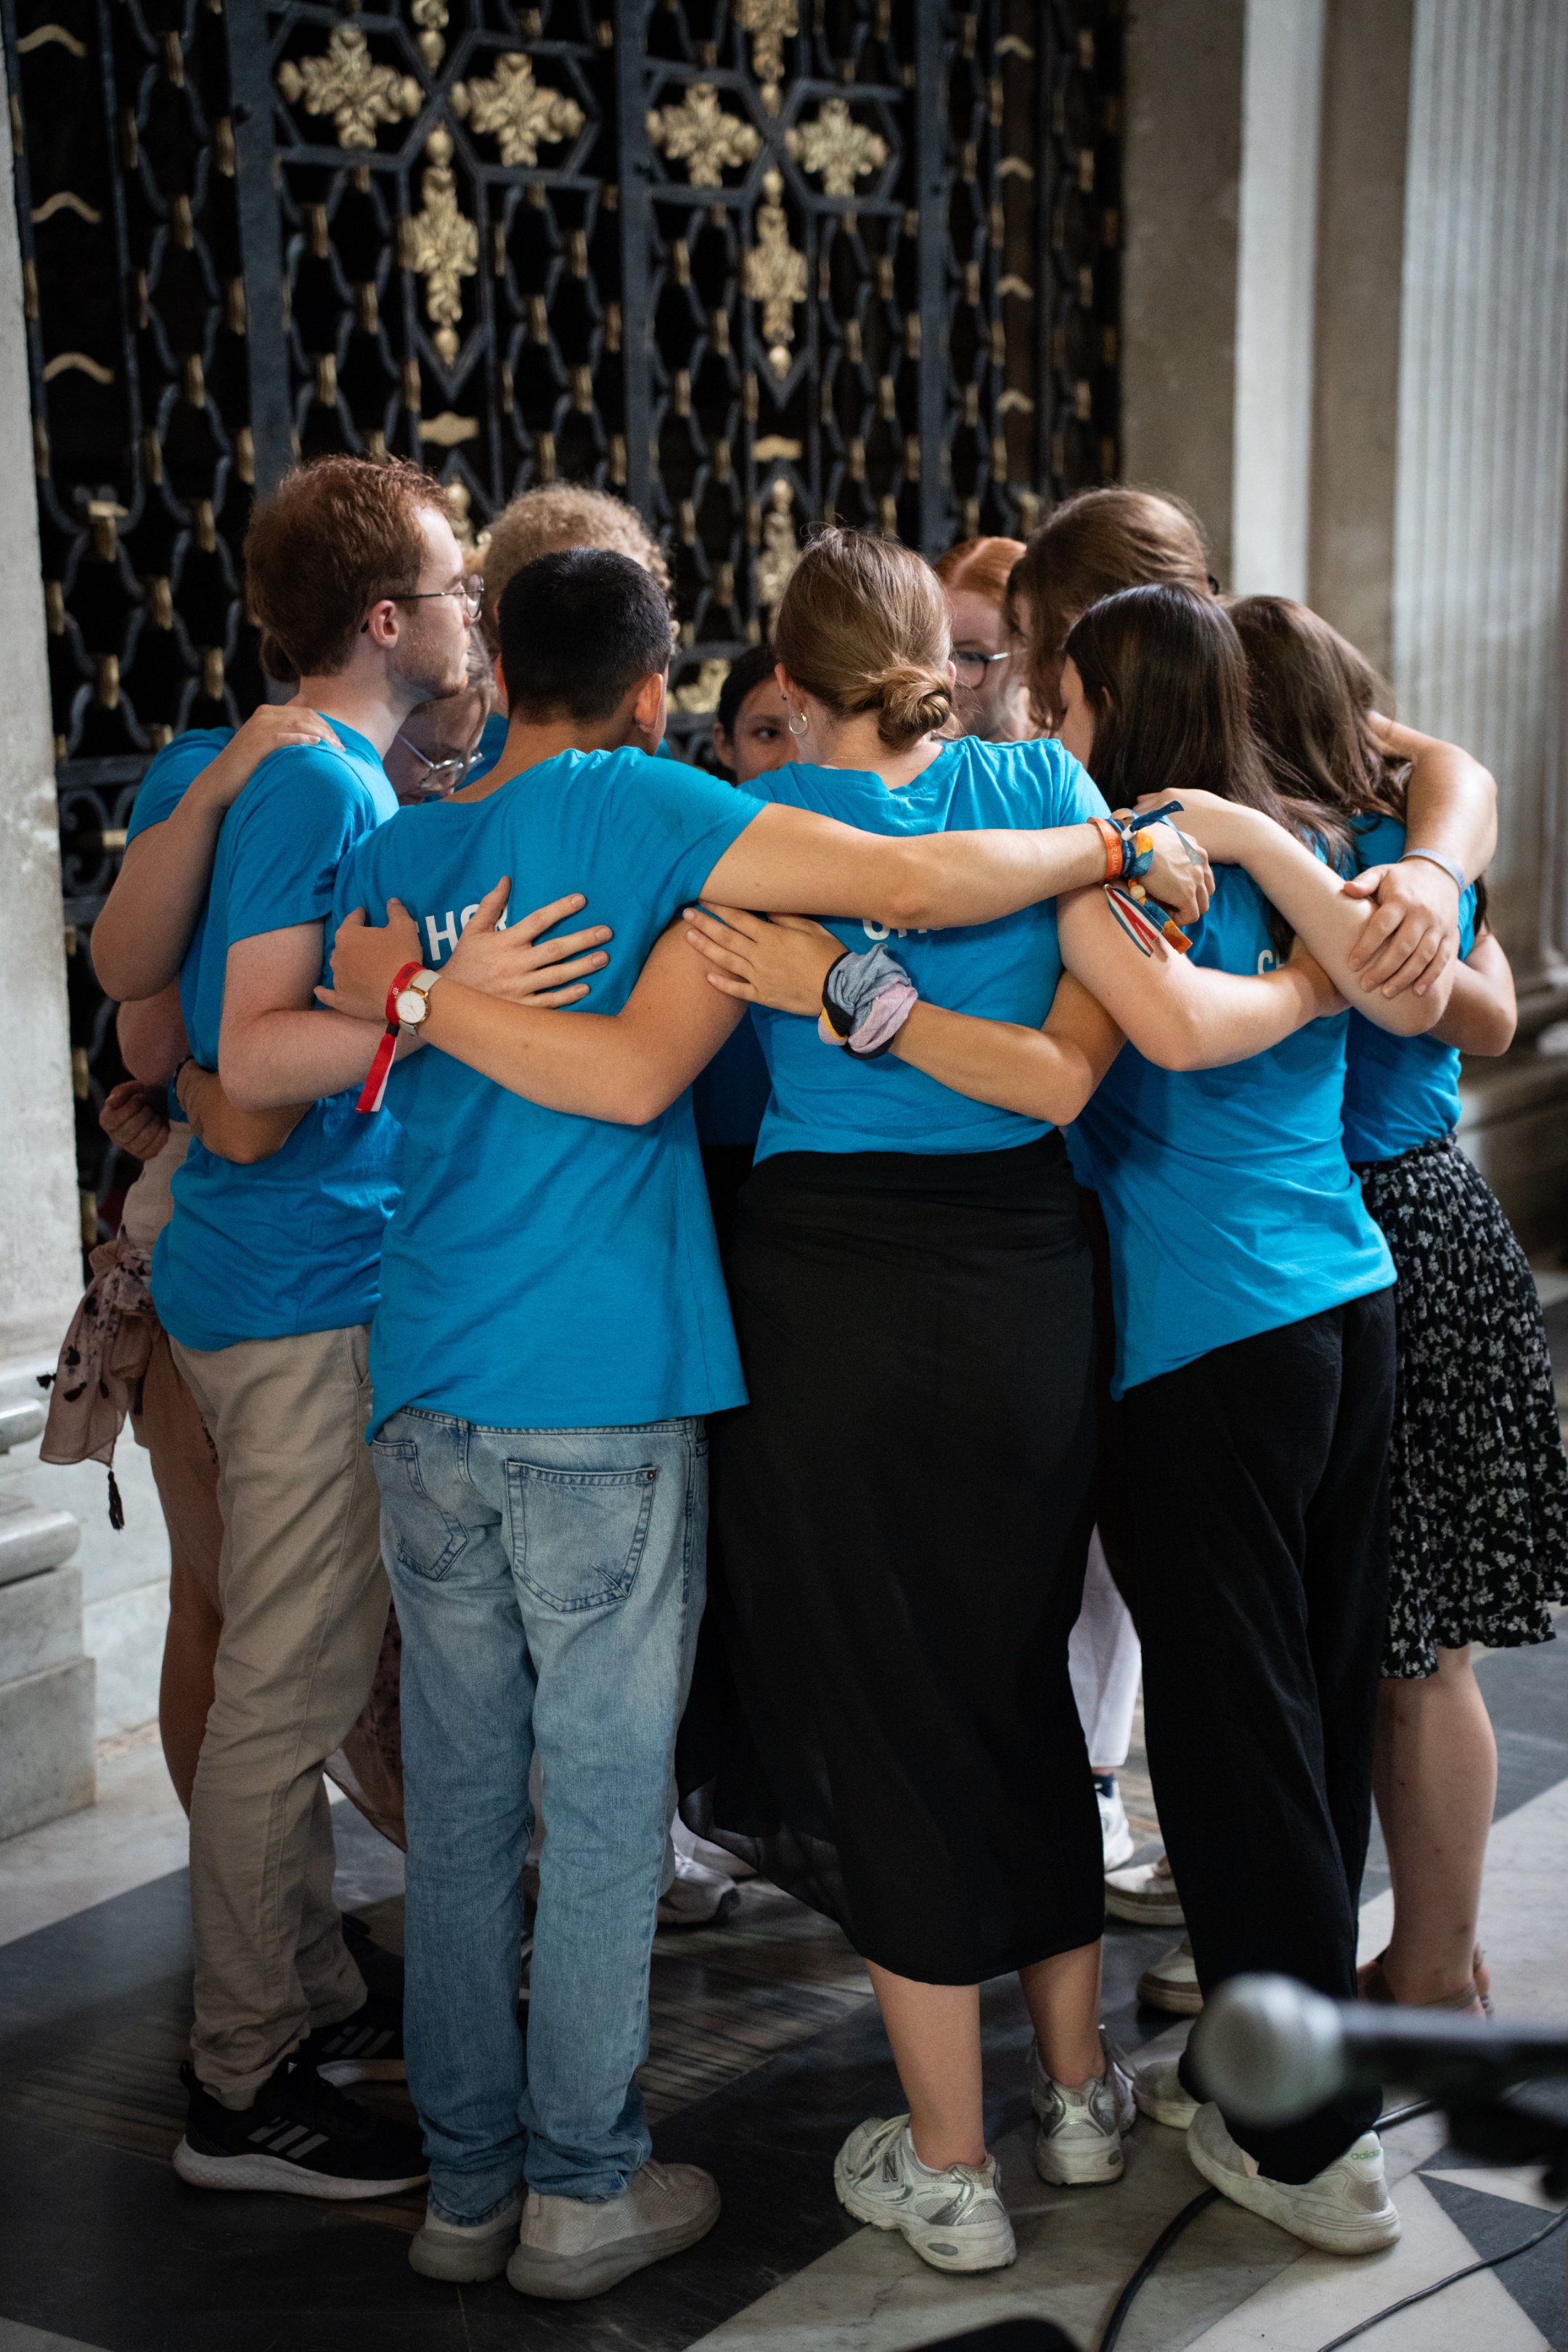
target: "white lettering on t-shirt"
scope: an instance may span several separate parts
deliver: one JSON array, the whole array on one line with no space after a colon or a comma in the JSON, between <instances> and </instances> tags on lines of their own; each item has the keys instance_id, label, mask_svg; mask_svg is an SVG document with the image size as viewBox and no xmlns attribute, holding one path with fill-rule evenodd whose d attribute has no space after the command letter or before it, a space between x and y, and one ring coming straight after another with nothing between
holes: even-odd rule
<instances>
[{"instance_id":1,"label":"white lettering on t-shirt","mask_svg":"<svg viewBox=\"0 0 1568 2352\"><path fill-rule=\"evenodd\" d=\"M438 924L435 915L427 915L425 919L429 942L430 957L433 965L439 961L441 944L444 940L448 951L455 950L458 934L457 919L448 911Z\"/></svg>"},{"instance_id":2,"label":"white lettering on t-shirt","mask_svg":"<svg viewBox=\"0 0 1568 2352\"><path fill-rule=\"evenodd\" d=\"M879 942L886 940L892 935L889 927L880 926L867 919L862 919L862 928L868 939ZM930 935L925 929L910 930L900 927L896 935L900 939Z\"/></svg>"},{"instance_id":3,"label":"white lettering on t-shirt","mask_svg":"<svg viewBox=\"0 0 1568 2352\"><path fill-rule=\"evenodd\" d=\"M1257 970L1259 974L1266 974L1278 969L1278 959L1272 950L1264 950L1258 959Z\"/></svg>"}]
</instances>

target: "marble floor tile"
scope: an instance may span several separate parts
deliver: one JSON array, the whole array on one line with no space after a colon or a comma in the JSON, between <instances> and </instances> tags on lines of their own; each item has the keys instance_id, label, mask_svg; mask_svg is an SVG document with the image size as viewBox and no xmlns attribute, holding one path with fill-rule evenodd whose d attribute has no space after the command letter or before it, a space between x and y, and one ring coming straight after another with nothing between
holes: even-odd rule
<instances>
[{"instance_id":1,"label":"marble floor tile","mask_svg":"<svg viewBox=\"0 0 1568 2352\"><path fill-rule=\"evenodd\" d=\"M1375 2312L1476 2259L1470 2242L1415 2176L1403 2182L1398 2200L1404 2235L1387 2252L1352 2261L1308 2250L1205 2333L1189 2340L1194 2352L1310 2352ZM1493 2273L1481 2272L1384 2323L1375 2333L1375 2352L1552 2352L1551 2345Z\"/></svg>"},{"instance_id":2,"label":"marble floor tile","mask_svg":"<svg viewBox=\"0 0 1568 2352\"><path fill-rule=\"evenodd\" d=\"M1426 2172L1425 2179L1458 2186L1549 2212L1561 2210L1568 2200L1549 2198L1542 2188L1540 2166L1462 2168L1433 2168Z\"/></svg>"}]
</instances>

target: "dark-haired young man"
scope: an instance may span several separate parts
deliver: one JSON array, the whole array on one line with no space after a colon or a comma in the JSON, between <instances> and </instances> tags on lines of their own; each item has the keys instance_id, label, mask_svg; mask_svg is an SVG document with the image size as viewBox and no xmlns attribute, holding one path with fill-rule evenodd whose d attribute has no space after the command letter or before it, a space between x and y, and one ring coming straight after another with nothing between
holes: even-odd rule
<instances>
[{"instance_id":1,"label":"dark-haired young man","mask_svg":"<svg viewBox=\"0 0 1568 2352\"><path fill-rule=\"evenodd\" d=\"M298 468L256 509L246 547L247 600L307 707L331 721L331 738L268 757L221 824L205 910L182 969L182 1007L193 1054L240 1104L255 1097L302 1024L324 1055L310 1108L274 1157L237 1166L192 1143L153 1260L153 1289L179 1367L218 1453L223 1626L191 1809L191 1889L195 1968L189 2116L174 2165L195 2185L350 2199L414 2184L426 2169L416 2137L348 2100L317 2073L401 2068L399 2006L368 1995L331 1898L333 1845L321 1769L353 1721L370 1688L387 1614L377 1495L360 1440L369 1404L367 1348L382 1233L395 1192L395 1128L355 1119L349 1087L366 1066L363 1026L339 1019L324 1031L312 998L335 875L343 856L396 809L380 759L412 708L462 683L471 600L440 489L416 468L340 458ZM155 774L136 804L138 836L171 818L193 773L190 757Z\"/></svg>"},{"instance_id":2,"label":"dark-haired young man","mask_svg":"<svg viewBox=\"0 0 1568 2352\"><path fill-rule=\"evenodd\" d=\"M625 556L580 549L540 558L509 583L498 616L511 713L505 753L489 775L447 801L403 813L363 844L339 877L334 973L354 1014L378 1017L396 980L395 1013L429 1041L391 1081L406 1141L403 1195L387 1233L372 1351L374 1448L387 1561L404 1631L403 1730L409 1851L405 1929L410 2084L428 2134L430 2209L410 2259L426 2274L460 2280L507 2274L522 2292L569 2300L590 2294L702 2235L719 2209L706 2173L655 2164L634 2074L647 2049L648 1958L672 1788L671 1758L702 1599L707 1413L744 1401L691 1116L689 1087L738 1017L668 923L689 899L865 915L897 927L983 921L1103 873L1101 838L1090 824L1050 834L887 838L769 804L650 752L663 732L670 632L663 596ZM510 877L613 929L616 952L583 1013L542 1013L467 986ZM513 2021L529 1762L539 1750L547 1813L525 2063ZM555 1108L525 1099L536 1072Z\"/></svg>"}]
</instances>

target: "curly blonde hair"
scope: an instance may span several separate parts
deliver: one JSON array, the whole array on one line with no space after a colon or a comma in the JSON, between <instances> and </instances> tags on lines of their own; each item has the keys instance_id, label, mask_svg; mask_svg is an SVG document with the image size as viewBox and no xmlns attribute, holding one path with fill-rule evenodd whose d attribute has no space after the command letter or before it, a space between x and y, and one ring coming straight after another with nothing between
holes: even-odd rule
<instances>
[{"instance_id":1,"label":"curly blonde hair","mask_svg":"<svg viewBox=\"0 0 1568 2352\"><path fill-rule=\"evenodd\" d=\"M635 509L611 494L574 483L552 483L530 488L512 500L494 521L483 557L483 596L479 623L493 652L500 652L496 618L500 599L510 581L521 568L542 555L574 547L588 547L624 554L649 573L668 597L671 583L663 554Z\"/></svg>"}]
</instances>

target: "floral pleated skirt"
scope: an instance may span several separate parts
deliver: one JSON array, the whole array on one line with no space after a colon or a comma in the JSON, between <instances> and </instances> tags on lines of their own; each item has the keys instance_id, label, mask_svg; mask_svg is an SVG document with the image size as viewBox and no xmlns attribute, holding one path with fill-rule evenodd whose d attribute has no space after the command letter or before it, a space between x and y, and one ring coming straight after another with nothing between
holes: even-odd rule
<instances>
[{"instance_id":1,"label":"floral pleated skirt","mask_svg":"<svg viewBox=\"0 0 1568 2352\"><path fill-rule=\"evenodd\" d=\"M1368 1210L1384 1233L1397 1269L1397 1385L1391 1449L1391 1604L1383 1674L1393 1678L1422 1677L1436 1672L1437 1648L1522 1646L1552 1640L1551 1609L1568 1600L1568 1475L1542 1310L1529 1264L1494 1194L1450 1135L1358 1170Z\"/></svg>"}]
</instances>

